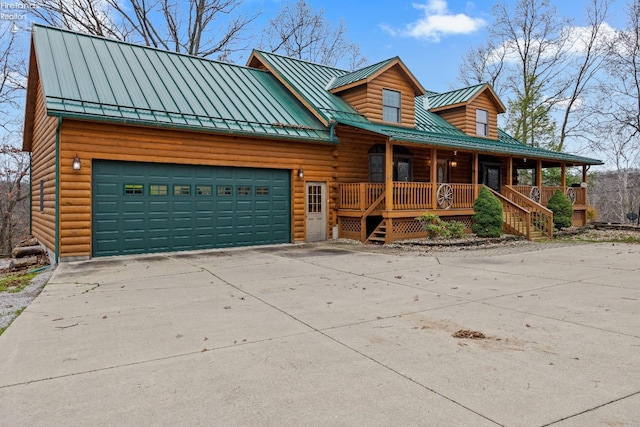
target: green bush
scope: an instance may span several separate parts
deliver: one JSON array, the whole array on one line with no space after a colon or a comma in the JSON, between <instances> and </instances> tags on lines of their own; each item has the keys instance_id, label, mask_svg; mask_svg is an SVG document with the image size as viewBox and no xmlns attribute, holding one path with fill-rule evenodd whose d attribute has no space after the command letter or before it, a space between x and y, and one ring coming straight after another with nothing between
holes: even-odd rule
<instances>
[{"instance_id":1,"label":"green bush","mask_svg":"<svg viewBox=\"0 0 640 427\"><path fill-rule=\"evenodd\" d=\"M478 237L500 237L503 232L503 221L502 202L485 187L482 187L478 197L474 203L474 210L472 230Z\"/></svg>"},{"instance_id":2,"label":"green bush","mask_svg":"<svg viewBox=\"0 0 640 427\"><path fill-rule=\"evenodd\" d=\"M430 238L439 238L454 239L464 237L465 226L463 223L456 221L443 221L438 215L425 212L424 214L416 218L422 225L423 230L427 231Z\"/></svg>"},{"instance_id":3,"label":"green bush","mask_svg":"<svg viewBox=\"0 0 640 427\"><path fill-rule=\"evenodd\" d=\"M553 221L555 229L560 229L570 227L572 224L573 208L570 200L560 191L556 190L548 202L547 207L549 209L553 212Z\"/></svg>"}]
</instances>

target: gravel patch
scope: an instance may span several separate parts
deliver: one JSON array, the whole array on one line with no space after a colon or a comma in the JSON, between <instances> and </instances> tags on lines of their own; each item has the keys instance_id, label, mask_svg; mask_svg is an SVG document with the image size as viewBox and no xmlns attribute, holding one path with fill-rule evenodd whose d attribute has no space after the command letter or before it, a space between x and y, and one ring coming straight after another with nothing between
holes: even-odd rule
<instances>
[{"instance_id":1,"label":"gravel patch","mask_svg":"<svg viewBox=\"0 0 640 427\"><path fill-rule=\"evenodd\" d=\"M52 275L55 269L53 266L40 273L32 279L29 285L19 292L15 293L8 292L0 292L0 330L7 327L22 310L39 294ZM5 260L0 260L0 265L4 267L8 266L9 261L4 265Z\"/></svg>"}]
</instances>

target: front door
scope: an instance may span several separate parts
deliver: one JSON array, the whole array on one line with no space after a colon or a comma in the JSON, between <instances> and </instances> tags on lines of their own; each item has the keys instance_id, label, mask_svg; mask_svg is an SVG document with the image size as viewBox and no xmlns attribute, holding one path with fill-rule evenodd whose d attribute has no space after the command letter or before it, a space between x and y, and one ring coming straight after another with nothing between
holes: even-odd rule
<instances>
[{"instance_id":1,"label":"front door","mask_svg":"<svg viewBox=\"0 0 640 427\"><path fill-rule=\"evenodd\" d=\"M313 242L326 240L327 219L326 218L326 183L320 182L306 182L306 242Z\"/></svg>"},{"instance_id":2,"label":"front door","mask_svg":"<svg viewBox=\"0 0 640 427\"><path fill-rule=\"evenodd\" d=\"M488 187L499 193L501 192L501 170L500 165L492 164L482 164L482 183Z\"/></svg>"}]
</instances>

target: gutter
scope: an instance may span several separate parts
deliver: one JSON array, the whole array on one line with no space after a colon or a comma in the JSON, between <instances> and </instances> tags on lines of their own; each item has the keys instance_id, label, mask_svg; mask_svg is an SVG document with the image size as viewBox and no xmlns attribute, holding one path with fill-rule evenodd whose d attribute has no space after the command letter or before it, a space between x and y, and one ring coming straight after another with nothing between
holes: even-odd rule
<instances>
[{"instance_id":1,"label":"gutter","mask_svg":"<svg viewBox=\"0 0 640 427\"><path fill-rule=\"evenodd\" d=\"M32 177L32 152L29 152L29 190L30 188L29 195L29 234L31 237L33 232L32 227L32 217L33 211L32 213L33 205L33 185L34 185Z\"/></svg>"},{"instance_id":2,"label":"gutter","mask_svg":"<svg viewBox=\"0 0 640 427\"><path fill-rule=\"evenodd\" d=\"M54 263L59 264L59 246L60 224L59 202L60 196L60 188L59 186L60 180L60 130L62 123L62 117L58 117L55 136L55 145L56 149L55 158L55 207L54 239L55 243L54 250Z\"/></svg>"}]
</instances>

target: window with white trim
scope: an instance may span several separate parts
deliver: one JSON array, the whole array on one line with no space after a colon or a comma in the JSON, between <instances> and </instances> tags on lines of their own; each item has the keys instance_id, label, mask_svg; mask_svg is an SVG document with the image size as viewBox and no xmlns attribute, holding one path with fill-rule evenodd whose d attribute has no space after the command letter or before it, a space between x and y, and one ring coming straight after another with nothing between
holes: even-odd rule
<instances>
[{"instance_id":1,"label":"window with white trim","mask_svg":"<svg viewBox=\"0 0 640 427\"><path fill-rule=\"evenodd\" d=\"M479 136L489 136L488 127L488 113L486 110L476 109L476 134Z\"/></svg>"},{"instance_id":2,"label":"window with white trim","mask_svg":"<svg viewBox=\"0 0 640 427\"><path fill-rule=\"evenodd\" d=\"M400 109L401 105L401 93L397 91L387 89L383 89L382 97L383 109L383 121L387 122L400 123L401 121Z\"/></svg>"}]
</instances>

